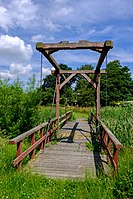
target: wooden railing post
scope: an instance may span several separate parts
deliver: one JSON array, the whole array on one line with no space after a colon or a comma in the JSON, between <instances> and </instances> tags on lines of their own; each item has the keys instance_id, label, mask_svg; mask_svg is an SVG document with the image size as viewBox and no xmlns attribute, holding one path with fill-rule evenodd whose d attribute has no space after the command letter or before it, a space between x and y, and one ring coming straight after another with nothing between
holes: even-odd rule
<instances>
[{"instance_id":1,"label":"wooden railing post","mask_svg":"<svg viewBox=\"0 0 133 199\"><path fill-rule=\"evenodd\" d=\"M108 137L107 148L110 153L111 153L111 140L109 136ZM107 156L107 162L109 162L109 156Z\"/></svg>"},{"instance_id":2,"label":"wooden railing post","mask_svg":"<svg viewBox=\"0 0 133 199\"><path fill-rule=\"evenodd\" d=\"M21 141L17 143L17 155L16 153L17 157L22 154L22 141ZM19 162L18 165L18 170L20 173L21 169L21 162Z\"/></svg>"},{"instance_id":3,"label":"wooden railing post","mask_svg":"<svg viewBox=\"0 0 133 199\"><path fill-rule=\"evenodd\" d=\"M34 132L31 136L31 144L32 146L35 142L35 134ZM35 148L31 153L30 158L33 159L35 155Z\"/></svg>"},{"instance_id":4,"label":"wooden railing post","mask_svg":"<svg viewBox=\"0 0 133 199\"><path fill-rule=\"evenodd\" d=\"M42 138L44 134L44 128L41 128L40 131L40 138ZM40 145L40 150L43 150L44 148L44 143L43 141Z\"/></svg>"},{"instance_id":5,"label":"wooden railing post","mask_svg":"<svg viewBox=\"0 0 133 199\"><path fill-rule=\"evenodd\" d=\"M54 131L55 132L58 128L58 124L57 127L55 123L58 122L58 118L60 120L65 117L60 123L61 124L63 124L66 120L66 114L63 115L55 118L53 118L50 122L50 127L48 133L47 131L47 135L44 135L44 127L46 128L48 126L48 122L45 122L33 128L18 136L14 138L9 141L10 144L17 144L17 150L16 157L13 162L13 165L18 167L18 171L21 171L21 164L22 160L30 154L30 158L34 158L35 154L35 150L39 145L41 151L44 147L44 144L46 140L50 141L50 138ZM22 152L22 141L30 136L31 140L31 146L29 148ZM35 140L35 132L36 134L39 130L40 132L40 138L41 139ZM52 124L52 128L51 126ZM68 115L69 117L69 114ZM56 134L55 135L56 137Z\"/></svg>"},{"instance_id":6,"label":"wooden railing post","mask_svg":"<svg viewBox=\"0 0 133 199\"><path fill-rule=\"evenodd\" d=\"M114 145L114 150L113 157L115 164L115 171L117 174L118 170L118 147L117 149Z\"/></svg>"},{"instance_id":7,"label":"wooden railing post","mask_svg":"<svg viewBox=\"0 0 133 199\"><path fill-rule=\"evenodd\" d=\"M70 112L66 112L66 123L68 121L70 114Z\"/></svg>"}]
</instances>

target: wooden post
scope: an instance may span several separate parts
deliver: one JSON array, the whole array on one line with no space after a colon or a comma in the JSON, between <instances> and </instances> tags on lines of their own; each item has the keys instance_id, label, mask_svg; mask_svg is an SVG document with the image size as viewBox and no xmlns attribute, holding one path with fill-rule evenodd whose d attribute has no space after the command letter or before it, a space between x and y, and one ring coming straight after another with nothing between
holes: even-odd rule
<instances>
[{"instance_id":1,"label":"wooden post","mask_svg":"<svg viewBox=\"0 0 133 199\"><path fill-rule=\"evenodd\" d=\"M17 158L20 154L21 156L22 150L22 141L21 141L17 143ZM18 170L20 173L21 169L21 162L19 162L18 165Z\"/></svg>"},{"instance_id":2,"label":"wooden post","mask_svg":"<svg viewBox=\"0 0 133 199\"><path fill-rule=\"evenodd\" d=\"M44 135L44 128L41 128L40 131L40 137L41 139ZM44 148L44 142L42 142L40 146L40 150L43 150Z\"/></svg>"},{"instance_id":3,"label":"wooden post","mask_svg":"<svg viewBox=\"0 0 133 199\"><path fill-rule=\"evenodd\" d=\"M100 119L100 74L97 74L96 85L96 129L98 132L98 122Z\"/></svg>"},{"instance_id":4,"label":"wooden post","mask_svg":"<svg viewBox=\"0 0 133 199\"><path fill-rule=\"evenodd\" d=\"M31 136L31 144L32 146L35 142L35 134L34 132ZM30 158L33 159L35 155L35 148L31 153Z\"/></svg>"},{"instance_id":5,"label":"wooden post","mask_svg":"<svg viewBox=\"0 0 133 199\"><path fill-rule=\"evenodd\" d=\"M96 117L99 121L100 119L100 74L97 75L96 89Z\"/></svg>"},{"instance_id":6,"label":"wooden post","mask_svg":"<svg viewBox=\"0 0 133 199\"><path fill-rule=\"evenodd\" d=\"M118 147L117 149L115 145L114 147L114 152L113 156L115 164L115 171L117 174L118 170Z\"/></svg>"},{"instance_id":7,"label":"wooden post","mask_svg":"<svg viewBox=\"0 0 133 199\"><path fill-rule=\"evenodd\" d=\"M59 111L60 107L60 75L59 70L56 74L56 117L58 118L57 122L59 125L59 122L60 110Z\"/></svg>"}]
</instances>

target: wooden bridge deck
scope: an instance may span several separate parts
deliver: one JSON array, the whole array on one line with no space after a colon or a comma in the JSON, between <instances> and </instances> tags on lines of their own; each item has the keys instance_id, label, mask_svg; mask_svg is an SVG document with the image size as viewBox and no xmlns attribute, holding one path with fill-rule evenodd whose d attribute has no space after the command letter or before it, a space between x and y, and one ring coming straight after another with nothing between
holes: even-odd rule
<instances>
[{"instance_id":1,"label":"wooden bridge deck","mask_svg":"<svg viewBox=\"0 0 133 199\"><path fill-rule=\"evenodd\" d=\"M90 127L86 119L80 119L73 122L67 122L60 131L58 139L60 141L56 144L48 146L50 147L45 147L45 150L38 155L35 159L30 162L29 166L31 171L35 173L43 174L51 178L84 178L87 173L90 177L96 177L97 174L99 169L107 170L106 157L104 156L101 157L99 153L94 151L91 151L87 149L86 143L91 142L92 144L92 137L90 131Z\"/></svg>"}]
</instances>

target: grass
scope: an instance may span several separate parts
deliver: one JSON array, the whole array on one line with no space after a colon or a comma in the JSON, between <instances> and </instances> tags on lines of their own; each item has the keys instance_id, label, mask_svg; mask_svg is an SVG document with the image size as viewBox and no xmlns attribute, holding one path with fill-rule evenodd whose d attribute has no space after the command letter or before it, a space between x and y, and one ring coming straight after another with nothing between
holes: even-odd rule
<instances>
[{"instance_id":1,"label":"grass","mask_svg":"<svg viewBox=\"0 0 133 199\"><path fill-rule=\"evenodd\" d=\"M108 107L101 109L101 117L102 119L112 132L120 141L120 142L126 146L133 146L133 106L128 106L124 107L120 106L122 107Z\"/></svg>"},{"instance_id":2,"label":"grass","mask_svg":"<svg viewBox=\"0 0 133 199\"><path fill-rule=\"evenodd\" d=\"M27 172L23 171L19 174L14 167L13 169L12 163L16 153L16 146L8 144L8 139L0 138L0 198L19 199L28 199L26 198L35 199L37 198L42 199L42 198L49 199L63 199L61 198L71 199L75 198L80 199L93 199L97 198L100 199L114 199L112 198L121 199L128 199L133 198L133 170L132 172L133 164L133 156L132 158L133 151L133 147L129 146L129 141L125 143L125 139L122 139L122 144L124 140L125 147L119 152L119 173L117 177L111 176L100 176L95 179L91 179L87 176L84 180L76 180L78 181L68 179L66 180L61 180L49 179L44 176L41 176ZM105 121L105 113L107 119L105 122L111 129L115 128L117 137L124 135L123 130L124 132L126 128L126 134L129 128L130 133L132 133L132 129L131 118L130 118L132 114L130 109L123 107L123 110L120 106L115 112L115 108L109 108L107 113L104 108L102 111L102 117ZM85 108L83 111L82 109L78 112L76 109L75 115L81 116L83 114L87 117L89 116ZM120 119L121 123L119 123L119 128L113 124L118 124L114 120L118 120ZM124 124L129 126L128 127L123 125L123 123L128 117L128 123L124 123ZM125 138L129 139L130 135ZM121 131L119 132L120 127ZM91 145L88 147L92 147Z\"/></svg>"}]
</instances>

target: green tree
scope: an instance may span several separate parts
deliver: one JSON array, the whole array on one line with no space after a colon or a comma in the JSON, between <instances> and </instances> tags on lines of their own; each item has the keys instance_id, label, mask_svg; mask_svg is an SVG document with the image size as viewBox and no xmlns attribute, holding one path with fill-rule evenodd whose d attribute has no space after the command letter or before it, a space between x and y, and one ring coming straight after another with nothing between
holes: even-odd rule
<instances>
[{"instance_id":1,"label":"green tree","mask_svg":"<svg viewBox=\"0 0 133 199\"><path fill-rule=\"evenodd\" d=\"M80 106L94 106L95 102L95 90L91 84L82 76L79 74L76 79L75 96L75 100L76 98L77 104ZM79 68L76 69L80 70L92 70L95 68L91 65L86 65L88 64L84 65ZM89 75L90 78L93 79L93 75Z\"/></svg>"},{"instance_id":2,"label":"green tree","mask_svg":"<svg viewBox=\"0 0 133 199\"><path fill-rule=\"evenodd\" d=\"M42 105L50 105L52 102L53 97L56 83L56 77L57 76L49 74L51 75L47 75L46 78L43 79L42 92ZM71 99L72 95L72 90L71 85L73 81L71 80L61 89L60 94L60 103L64 105L64 104L68 99L69 97L69 101ZM62 70L72 70L71 68L64 64L61 64L59 65ZM61 74L60 82L62 83L64 80L63 76ZM69 75L70 74L65 74L66 79Z\"/></svg>"},{"instance_id":3,"label":"green tree","mask_svg":"<svg viewBox=\"0 0 133 199\"><path fill-rule=\"evenodd\" d=\"M7 135L11 137L13 137L33 127L37 122L37 117L38 111L37 106L38 104L37 89L33 88L33 81L29 82L29 87L26 92L24 89L23 91L22 84L19 80L14 81L12 84L7 80L3 80L5 81L0 80L0 126L3 135Z\"/></svg>"},{"instance_id":4,"label":"green tree","mask_svg":"<svg viewBox=\"0 0 133 199\"><path fill-rule=\"evenodd\" d=\"M101 104L104 106L106 103L106 93L107 95L107 101L108 105L109 105L115 102L121 101L125 100L123 101L131 100L133 95L133 82L129 68L126 66L122 66L118 60L111 61L113 62L108 63L106 70L107 74L107 80L105 74L101 76Z\"/></svg>"}]
</instances>

